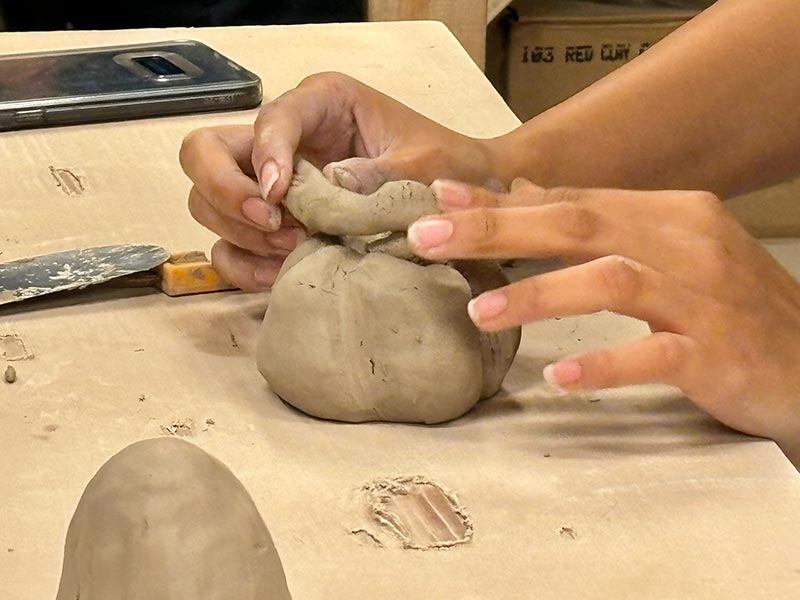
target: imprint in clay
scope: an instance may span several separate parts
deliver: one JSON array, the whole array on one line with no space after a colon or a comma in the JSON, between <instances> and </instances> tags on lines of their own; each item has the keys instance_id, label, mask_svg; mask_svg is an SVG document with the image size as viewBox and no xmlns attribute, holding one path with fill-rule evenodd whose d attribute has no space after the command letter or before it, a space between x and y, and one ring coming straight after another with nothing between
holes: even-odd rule
<instances>
[{"instance_id":1,"label":"imprint in clay","mask_svg":"<svg viewBox=\"0 0 800 600\"><path fill-rule=\"evenodd\" d=\"M520 328L496 333L480 333L468 317L466 305L473 296L508 283L497 265L486 261L428 264L409 253L404 232L418 218L438 211L436 200L427 185L411 181L390 182L368 197L335 186L312 164L299 159L285 203L288 211L314 234L288 256L274 284L257 348L257 366L277 396L302 411L321 418L353 422L378 421L437 423L460 417L480 400L497 393L515 355L521 336Z\"/></svg>"},{"instance_id":2,"label":"imprint in clay","mask_svg":"<svg viewBox=\"0 0 800 600\"><path fill-rule=\"evenodd\" d=\"M282 565L269 533L251 498L239 480L220 462L190 443L172 437L138 442L126 448L107 461L90 481L81 497L67 533L62 573L56 600L194 600L205 598L219 600L291 600Z\"/></svg>"}]
</instances>

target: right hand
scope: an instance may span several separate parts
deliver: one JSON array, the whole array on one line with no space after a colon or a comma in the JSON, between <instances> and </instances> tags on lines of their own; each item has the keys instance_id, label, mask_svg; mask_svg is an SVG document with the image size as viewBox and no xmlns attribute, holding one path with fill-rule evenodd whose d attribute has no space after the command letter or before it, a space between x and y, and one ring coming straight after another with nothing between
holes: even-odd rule
<instances>
[{"instance_id":1,"label":"right hand","mask_svg":"<svg viewBox=\"0 0 800 600\"><path fill-rule=\"evenodd\" d=\"M254 126L223 126L194 130L184 140L180 154L181 165L193 183L189 198L189 210L196 220L222 237L212 250L212 263L223 278L246 291L264 290L272 284L286 255L306 236L301 226L279 208L291 182L295 153L299 153L317 165L336 184L360 193L370 193L388 180L411 179L429 183L438 178L456 179L489 186L495 169L488 143L449 130L393 99L352 78L338 73L322 73L305 78L297 87L262 107Z\"/></svg>"}]
</instances>

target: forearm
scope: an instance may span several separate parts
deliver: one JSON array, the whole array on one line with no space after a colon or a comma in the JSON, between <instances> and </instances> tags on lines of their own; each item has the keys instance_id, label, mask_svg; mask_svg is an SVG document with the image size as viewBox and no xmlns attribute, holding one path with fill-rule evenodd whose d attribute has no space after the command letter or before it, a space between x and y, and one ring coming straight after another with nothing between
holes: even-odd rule
<instances>
[{"instance_id":1,"label":"forearm","mask_svg":"<svg viewBox=\"0 0 800 600\"><path fill-rule=\"evenodd\" d=\"M796 0L723 0L625 66L560 105L535 118L513 132L490 142L495 151L498 172L506 181L521 175L545 186L618 187L636 189L705 189L727 196L786 178L800 170L800 11Z\"/></svg>"}]
</instances>

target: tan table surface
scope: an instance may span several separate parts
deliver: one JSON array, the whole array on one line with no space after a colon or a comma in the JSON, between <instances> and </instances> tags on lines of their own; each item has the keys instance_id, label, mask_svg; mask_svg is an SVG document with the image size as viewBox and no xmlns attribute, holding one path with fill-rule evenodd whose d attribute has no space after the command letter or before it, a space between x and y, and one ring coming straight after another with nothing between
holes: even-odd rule
<instances>
[{"instance_id":1,"label":"tan table surface","mask_svg":"<svg viewBox=\"0 0 800 600\"><path fill-rule=\"evenodd\" d=\"M642 334L643 324L606 314L526 326L523 346L502 393L453 423L438 427L339 424L310 419L275 399L253 366L252 352L268 295L218 294L172 300L157 293L115 294L87 293L84 304L61 300L0 312L0 334L20 334L36 358L15 363L20 381L0 387L0 600L40 600L55 595L66 526L86 482L111 454L137 440L161 435L159 426L190 417L198 425L192 441L225 461L250 490L276 541L295 598L800 598L800 477L772 442L741 436L716 424L671 390L651 386L584 396L557 396L541 384L541 366L564 353ZM183 134L200 125L253 121L252 112L0 134L0 260L88 245L125 242L156 242L172 249L207 248L214 238L194 223L184 209L188 185L175 159ZM451 35L440 24L397 23L236 29L26 34L0 34L0 52L187 37L203 40L263 76L266 97L274 97L310 73L331 69L349 72L453 128L475 135L497 135L517 125L516 119ZM378 546L348 532L362 524L357 489L371 478L420 473L455 491L476 525L473 541L455 549L425 552ZM82 194L68 195L56 186L50 169L68 169L82 181ZM779 250L800 267L798 248L785 241Z\"/></svg>"}]
</instances>

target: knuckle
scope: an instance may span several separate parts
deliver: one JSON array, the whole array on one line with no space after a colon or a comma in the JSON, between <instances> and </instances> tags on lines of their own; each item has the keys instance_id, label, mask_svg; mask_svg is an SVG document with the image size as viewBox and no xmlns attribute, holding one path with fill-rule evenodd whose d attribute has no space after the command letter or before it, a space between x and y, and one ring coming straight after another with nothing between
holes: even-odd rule
<instances>
[{"instance_id":1,"label":"knuckle","mask_svg":"<svg viewBox=\"0 0 800 600\"><path fill-rule=\"evenodd\" d=\"M548 203L545 197L546 191L525 178L517 178L512 181L506 200L506 204L510 206L537 206Z\"/></svg>"},{"instance_id":2,"label":"knuckle","mask_svg":"<svg viewBox=\"0 0 800 600\"><path fill-rule=\"evenodd\" d=\"M209 188L207 197L211 206L218 212L223 212L223 208L225 205L225 200L227 193L226 186L223 179L219 177L214 177L209 183Z\"/></svg>"},{"instance_id":3,"label":"knuckle","mask_svg":"<svg viewBox=\"0 0 800 600\"><path fill-rule=\"evenodd\" d=\"M575 242L585 242L593 238L597 233L599 222L599 215L591 209L574 203L566 201L558 204L560 228L563 234Z\"/></svg>"},{"instance_id":4,"label":"knuckle","mask_svg":"<svg viewBox=\"0 0 800 600\"><path fill-rule=\"evenodd\" d=\"M358 89L359 81L347 75L334 71L324 71L306 77L299 83L296 89L302 94L310 93L315 96L330 97L338 96L344 99L351 98L353 93ZM295 90L290 90L287 95L293 94Z\"/></svg>"},{"instance_id":5,"label":"knuckle","mask_svg":"<svg viewBox=\"0 0 800 600\"><path fill-rule=\"evenodd\" d=\"M218 239L213 245L211 249L211 261L214 268L221 271L225 271L227 264L226 255L228 252L228 243L223 239Z\"/></svg>"},{"instance_id":6,"label":"knuckle","mask_svg":"<svg viewBox=\"0 0 800 600\"><path fill-rule=\"evenodd\" d=\"M208 182L208 190L204 190L207 201L217 212L232 216L236 206L240 208L244 198L238 198L239 193L234 181L235 172L225 171L221 171L213 175Z\"/></svg>"},{"instance_id":7,"label":"knuckle","mask_svg":"<svg viewBox=\"0 0 800 600\"><path fill-rule=\"evenodd\" d=\"M497 209L488 208L487 207L475 209L475 217L474 224L475 226L476 240L483 245L491 245L496 237L498 232L499 226L497 215L498 215Z\"/></svg>"},{"instance_id":8,"label":"knuckle","mask_svg":"<svg viewBox=\"0 0 800 600\"><path fill-rule=\"evenodd\" d=\"M413 151L400 151L393 153L390 161L391 169L396 174L398 178L410 178L415 176L425 179L433 179L424 173L429 165L442 164L441 172L448 173L453 172L454 168L451 162L452 157L442 157L441 148L435 145L426 143L420 143L413 148Z\"/></svg>"},{"instance_id":9,"label":"knuckle","mask_svg":"<svg viewBox=\"0 0 800 600\"><path fill-rule=\"evenodd\" d=\"M675 375L681 371L686 361L686 349L684 341L678 336L671 334L662 334L658 333L654 335L654 359L658 364L658 368L665 376Z\"/></svg>"},{"instance_id":10,"label":"knuckle","mask_svg":"<svg viewBox=\"0 0 800 600\"><path fill-rule=\"evenodd\" d=\"M205 213L204 209L205 201L196 190L195 188L192 188L189 195L187 204L190 215L198 222L202 224L204 221Z\"/></svg>"},{"instance_id":11,"label":"knuckle","mask_svg":"<svg viewBox=\"0 0 800 600\"><path fill-rule=\"evenodd\" d=\"M695 223L700 226L701 230L713 235L719 232L723 226L727 221L727 212L721 200L714 193L702 191L700 192L691 192L689 195L689 200L695 213Z\"/></svg>"},{"instance_id":12,"label":"knuckle","mask_svg":"<svg viewBox=\"0 0 800 600\"><path fill-rule=\"evenodd\" d=\"M525 321L538 319L537 315L543 312L546 313L552 309L548 301L548 295L542 293L542 285L537 277L530 277L507 287L507 292L511 303L517 304L515 310L524 316Z\"/></svg>"},{"instance_id":13,"label":"knuckle","mask_svg":"<svg viewBox=\"0 0 800 600\"><path fill-rule=\"evenodd\" d=\"M211 261L214 268L223 279L239 287L246 285L246 278L242 277L241 273L241 269L236 269L234 266L236 262L232 256L232 248L231 244L223 239L219 239L212 247L211 252Z\"/></svg>"},{"instance_id":14,"label":"knuckle","mask_svg":"<svg viewBox=\"0 0 800 600\"><path fill-rule=\"evenodd\" d=\"M340 72L330 71L325 71L309 75L302 79L298 87L299 89L313 88L319 90L329 91L347 88L354 85L356 80L351 77Z\"/></svg>"},{"instance_id":15,"label":"knuckle","mask_svg":"<svg viewBox=\"0 0 800 600\"><path fill-rule=\"evenodd\" d=\"M586 384L593 388L600 388L615 387L619 379L617 372L614 352L609 349L599 349L584 357L581 362L582 362L583 371L582 378Z\"/></svg>"},{"instance_id":16,"label":"knuckle","mask_svg":"<svg viewBox=\"0 0 800 600\"><path fill-rule=\"evenodd\" d=\"M724 208L722 202L716 194L706 191L695 191L691 193L693 201L707 210L717 213L723 212Z\"/></svg>"},{"instance_id":17,"label":"knuckle","mask_svg":"<svg viewBox=\"0 0 800 600\"><path fill-rule=\"evenodd\" d=\"M640 294L642 285L641 266L637 262L622 256L611 256L601 259L599 273L602 287L608 297L613 308L617 308L628 304Z\"/></svg>"},{"instance_id":18,"label":"knuckle","mask_svg":"<svg viewBox=\"0 0 800 600\"><path fill-rule=\"evenodd\" d=\"M185 173L192 162L198 147L202 147L213 133L210 128L201 128L192 131L187 134L182 141L179 153L179 161Z\"/></svg>"},{"instance_id":19,"label":"knuckle","mask_svg":"<svg viewBox=\"0 0 800 600\"><path fill-rule=\"evenodd\" d=\"M510 189L511 192L518 190L523 190L529 187L533 186L532 182L525 178L521 177L517 177L511 182Z\"/></svg>"}]
</instances>

